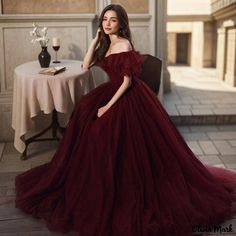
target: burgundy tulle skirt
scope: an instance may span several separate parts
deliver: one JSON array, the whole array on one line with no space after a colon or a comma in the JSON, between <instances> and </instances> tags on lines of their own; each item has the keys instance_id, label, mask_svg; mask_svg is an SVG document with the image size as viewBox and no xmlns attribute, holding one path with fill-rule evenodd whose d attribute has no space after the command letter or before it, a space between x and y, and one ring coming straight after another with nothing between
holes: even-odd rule
<instances>
[{"instance_id":1,"label":"burgundy tulle skirt","mask_svg":"<svg viewBox=\"0 0 236 236\"><path fill-rule=\"evenodd\" d=\"M117 86L110 82L104 83L82 98L73 113L63 138L51 162L32 169L16 177L16 206L35 217L45 219L49 229L64 232L72 230L77 231L79 236L186 236L192 234L192 228L197 225L204 227L217 225L232 217L236 210L235 206L236 198L236 174L225 169L207 166L200 162L191 151L163 108L153 92L141 80L134 80L128 91L101 117L97 118L97 110L108 102L117 90Z\"/></svg>"},{"instance_id":2,"label":"burgundy tulle skirt","mask_svg":"<svg viewBox=\"0 0 236 236\"><path fill-rule=\"evenodd\" d=\"M96 88L81 100L74 111L62 140L51 162L32 169L16 177L16 207L38 218L43 218L47 222L49 229L64 232L74 230L78 232L78 236L184 236L191 235L193 227L198 226L202 228L219 224L233 216L236 212L236 174L221 168L206 166L197 159L187 145L158 100L155 94L139 79L143 57L138 53L132 50L124 52L112 54L104 59L99 65L109 74L110 81ZM97 113L98 109L107 104L119 88L125 75L132 78L132 85L104 115L98 118Z\"/></svg>"}]
</instances>

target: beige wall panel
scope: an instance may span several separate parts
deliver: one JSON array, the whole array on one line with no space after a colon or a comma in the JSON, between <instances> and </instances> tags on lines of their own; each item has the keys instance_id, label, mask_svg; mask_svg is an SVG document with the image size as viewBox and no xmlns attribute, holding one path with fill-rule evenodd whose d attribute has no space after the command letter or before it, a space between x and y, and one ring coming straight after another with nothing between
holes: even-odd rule
<instances>
[{"instance_id":1,"label":"beige wall panel","mask_svg":"<svg viewBox=\"0 0 236 236\"><path fill-rule=\"evenodd\" d=\"M168 15L197 15L197 14L201 15L206 14L210 14L211 12L211 0L169 0L167 1L168 5L167 4L168 10L167 8Z\"/></svg>"},{"instance_id":2,"label":"beige wall panel","mask_svg":"<svg viewBox=\"0 0 236 236\"><path fill-rule=\"evenodd\" d=\"M33 44L30 42L31 38L29 34L30 28L4 28L4 38L5 52L4 56L5 60L5 82L7 91L12 91L13 85L13 72L15 67L20 64L24 63L28 61L37 60L38 55L41 50L40 44ZM58 53L58 58L69 59L74 59L81 60L83 57L87 48L87 41L88 43L87 34L87 27L69 27L65 28L61 27L56 27L54 28L49 28L48 33L49 38L52 38L54 36L61 38L61 47ZM53 60L54 56L54 52L52 48L51 41L48 45L48 50L51 55ZM20 47L16 46L20 44Z\"/></svg>"},{"instance_id":3,"label":"beige wall panel","mask_svg":"<svg viewBox=\"0 0 236 236\"><path fill-rule=\"evenodd\" d=\"M172 32L179 33L188 33L192 32L193 28L193 22L168 22L167 25L167 32L170 33L174 33Z\"/></svg>"},{"instance_id":4,"label":"beige wall panel","mask_svg":"<svg viewBox=\"0 0 236 236\"><path fill-rule=\"evenodd\" d=\"M135 49L143 53L151 53L150 45L149 30L148 26L133 26L131 30L132 35Z\"/></svg>"},{"instance_id":5,"label":"beige wall panel","mask_svg":"<svg viewBox=\"0 0 236 236\"><path fill-rule=\"evenodd\" d=\"M149 1L147 0L111 0L111 3L118 4L122 5L126 10L129 13L148 13L149 11Z\"/></svg>"},{"instance_id":6,"label":"beige wall panel","mask_svg":"<svg viewBox=\"0 0 236 236\"><path fill-rule=\"evenodd\" d=\"M97 0L2 0L3 14L35 14L56 13L95 13L96 1Z\"/></svg>"}]
</instances>

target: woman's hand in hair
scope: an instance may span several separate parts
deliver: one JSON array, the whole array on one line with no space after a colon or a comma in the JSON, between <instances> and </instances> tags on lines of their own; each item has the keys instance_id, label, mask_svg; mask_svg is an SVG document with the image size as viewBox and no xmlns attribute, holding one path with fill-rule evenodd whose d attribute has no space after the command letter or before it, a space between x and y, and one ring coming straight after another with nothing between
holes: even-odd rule
<instances>
[{"instance_id":1,"label":"woman's hand in hair","mask_svg":"<svg viewBox=\"0 0 236 236\"><path fill-rule=\"evenodd\" d=\"M97 30L96 34L95 39L97 42L100 40L101 34L101 30L100 26Z\"/></svg>"},{"instance_id":2,"label":"woman's hand in hair","mask_svg":"<svg viewBox=\"0 0 236 236\"><path fill-rule=\"evenodd\" d=\"M98 28L95 38L93 39L89 47L85 56L82 64L82 68L87 69L88 69L92 61L93 55L96 47L99 42L100 38L101 30L102 29Z\"/></svg>"}]
</instances>

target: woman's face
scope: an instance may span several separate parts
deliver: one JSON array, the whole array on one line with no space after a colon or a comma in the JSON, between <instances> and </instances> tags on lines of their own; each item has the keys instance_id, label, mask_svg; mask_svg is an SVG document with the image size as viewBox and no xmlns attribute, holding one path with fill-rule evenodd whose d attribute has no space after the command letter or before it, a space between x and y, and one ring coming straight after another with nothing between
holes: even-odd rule
<instances>
[{"instance_id":1,"label":"woman's face","mask_svg":"<svg viewBox=\"0 0 236 236\"><path fill-rule=\"evenodd\" d=\"M110 34L108 35L117 34L120 28L119 22L118 19L116 12L112 10L107 10L109 11L106 11L103 17L102 24L103 29L105 34Z\"/></svg>"}]
</instances>

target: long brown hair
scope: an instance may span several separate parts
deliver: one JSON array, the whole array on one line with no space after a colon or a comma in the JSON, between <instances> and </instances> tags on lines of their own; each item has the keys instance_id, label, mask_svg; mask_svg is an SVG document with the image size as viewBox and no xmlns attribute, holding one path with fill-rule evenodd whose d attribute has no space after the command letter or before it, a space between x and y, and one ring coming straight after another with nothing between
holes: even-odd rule
<instances>
[{"instance_id":1,"label":"long brown hair","mask_svg":"<svg viewBox=\"0 0 236 236\"><path fill-rule=\"evenodd\" d=\"M125 38L129 41L133 49L134 49L132 42L131 32L130 32L128 16L125 10L121 5L117 4L110 4L104 8L99 18L99 25L100 29L101 29L99 42L97 47L95 50L93 58L93 64L100 61L104 58L106 53L109 48L111 42L110 41L109 35L105 34L102 25L103 20L105 13L109 10L115 11L116 12L120 28L118 32L118 36Z\"/></svg>"}]
</instances>

